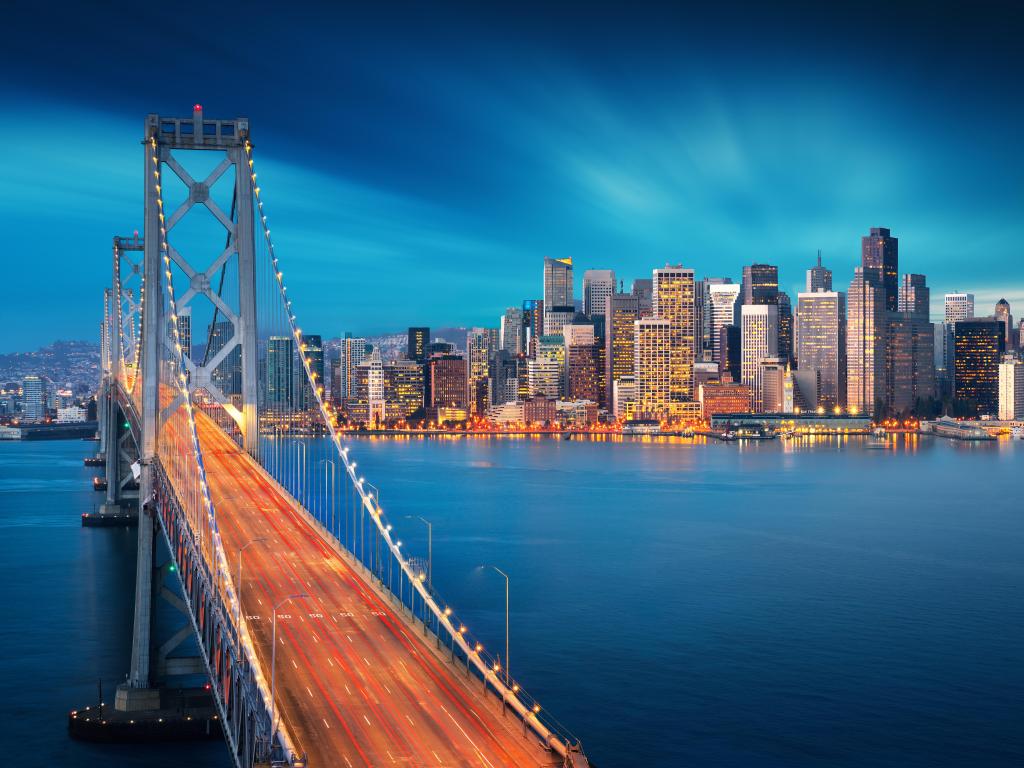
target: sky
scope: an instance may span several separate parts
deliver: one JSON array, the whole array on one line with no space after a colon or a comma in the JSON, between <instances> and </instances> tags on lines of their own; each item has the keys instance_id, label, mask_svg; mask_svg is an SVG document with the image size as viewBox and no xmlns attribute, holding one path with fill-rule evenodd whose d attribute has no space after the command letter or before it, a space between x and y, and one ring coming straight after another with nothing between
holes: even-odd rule
<instances>
[{"instance_id":1,"label":"sky","mask_svg":"<svg viewBox=\"0 0 1024 768\"><path fill-rule=\"evenodd\" d=\"M148 112L187 117L199 102L208 117L248 116L272 231L297 314L306 331L329 336L399 331L410 325L496 325L504 308L541 295L542 257L574 257L578 292L584 268L612 268L626 284L669 262L738 281L744 263L778 263L782 287L795 295L819 249L843 289L859 259L860 238L873 226L889 227L900 242L900 270L927 274L936 314L946 291L975 292L980 315L1005 295L1018 318L1024 314L1024 155L1021 139L1024 12L1020 4L975 2L958 10L942 4L775 2L572 4L489 3L457 4L204 4L175 17L167 4L111 3L95 8L10 0L4 6L4 40L0 50L0 253L8 285L0 310L0 352L31 350L55 339L98 337L103 287L110 284L110 237L142 228L143 121Z\"/></svg>"}]
</instances>

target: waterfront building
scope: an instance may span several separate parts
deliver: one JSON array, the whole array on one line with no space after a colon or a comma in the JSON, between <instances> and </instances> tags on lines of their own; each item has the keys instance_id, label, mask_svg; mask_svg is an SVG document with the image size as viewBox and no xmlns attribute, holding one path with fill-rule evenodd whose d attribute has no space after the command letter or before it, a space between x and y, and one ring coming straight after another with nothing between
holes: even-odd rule
<instances>
[{"instance_id":1,"label":"waterfront building","mask_svg":"<svg viewBox=\"0 0 1024 768\"><path fill-rule=\"evenodd\" d=\"M82 423L87 422L87 410L80 406L72 405L56 408L56 422L59 424Z\"/></svg>"},{"instance_id":2,"label":"waterfront building","mask_svg":"<svg viewBox=\"0 0 1024 768\"><path fill-rule=\"evenodd\" d=\"M1024 419L1024 362L1008 355L999 366L999 398L998 419L1003 420L1019 420Z\"/></svg>"},{"instance_id":3,"label":"waterfront building","mask_svg":"<svg viewBox=\"0 0 1024 768\"><path fill-rule=\"evenodd\" d=\"M806 293L820 292L828 292L832 291L832 271L822 266L822 258L820 248L817 254L817 265L808 270L806 274Z\"/></svg>"},{"instance_id":4,"label":"waterfront building","mask_svg":"<svg viewBox=\"0 0 1024 768\"><path fill-rule=\"evenodd\" d=\"M514 400L497 404L493 406L488 410L486 415L488 420L496 424L504 425L511 424L519 424L525 422L524 409L524 402L517 400Z\"/></svg>"},{"instance_id":5,"label":"waterfront building","mask_svg":"<svg viewBox=\"0 0 1024 768\"><path fill-rule=\"evenodd\" d=\"M466 348L466 356L468 368L468 379L467 384L470 395L470 408L472 414L483 414L490 403L490 398L487 391L488 385L489 364L494 348L493 344L497 332L490 329L475 327L467 331Z\"/></svg>"},{"instance_id":6,"label":"waterfront building","mask_svg":"<svg viewBox=\"0 0 1024 768\"><path fill-rule=\"evenodd\" d=\"M796 329L798 372L797 379L801 397L811 408L823 407L831 411L836 407L846 407L847 397L847 321L846 296L842 292L819 290L798 294Z\"/></svg>"},{"instance_id":7,"label":"waterfront building","mask_svg":"<svg viewBox=\"0 0 1024 768\"><path fill-rule=\"evenodd\" d=\"M533 396L523 401L523 421L527 424L533 424L537 423L541 424L554 422L557 417L557 400L554 398L550 398L542 396Z\"/></svg>"},{"instance_id":8,"label":"waterfront building","mask_svg":"<svg viewBox=\"0 0 1024 768\"><path fill-rule=\"evenodd\" d=\"M728 283L713 284L708 287L709 317L709 332L711 339L712 361L722 363L722 328L726 326L739 326L739 301L741 286Z\"/></svg>"},{"instance_id":9,"label":"waterfront building","mask_svg":"<svg viewBox=\"0 0 1024 768\"><path fill-rule=\"evenodd\" d=\"M640 303L638 297L632 294L615 293L607 298L605 312L604 358L605 402L610 404L614 399L614 383L624 376L634 376L634 360L635 322L640 316Z\"/></svg>"},{"instance_id":10,"label":"waterfront building","mask_svg":"<svg viewBox=\"0 0 1024 768\"><path fill-rule=\"evenodd\" d=\"M44 420L46 413L47 389L45 380L40 375L29 375L24 378L22 384L22 412L24 421L31 422L38 422Z\"/></svg>"},{"instance_id":11,"label":"waterfront building","mask_svg":"<svg viewBox=\"0 0 1024 768\"><path fill-rule=\"evenodd\" d=\"M491 358L489 370L489 378L492 384L492 405L498 405L519 399L519 372L521 356L511 354L504 350L498 350L495 355Z\"/></svg>"},{"instance_id":12,"label":"waterfront building","mask_svg":"<svg viewBox=\"0 0 1024 768\"><path fill-rule=\"evenodd\" d=\"M603 362L600 347L595 337L593 324L570 324L563 327L565 343L565 391L567 399L591 400L596 403L605 401L603 381Z\"/></svg>"},{"instance_id":13,"label":"waterfront building","mask_svg":"<svg viewBox=\"0 0 1024 768\"><path fill-rule=\"evenodd\" d=\"M669 415L674 415L680 410L676 404L694 401L693 367L695 359L694 318L694 271L680 266L668 266L653 270L653 306L654 316L668 321L670 325L671 339L669 348L670 364Z\"/></svg>"},{"instance_id":14,"label":"waterfront building","mask_svg":"<svg viewBox=\"0 0 1024 768\"><path fill-rule=\"evenodd\" d=\"M556 418L565 425L579 427L585 427L598 421L598 403L588 400L556 401Z\"/></svg>"},{"instance_id":15,"label":"waterfront building","mask_svg":"<svg viewBox=\"0 0 1024 768\"><path fill-rule=\"evenodd\" d=\"M352 421L378 428L384 425L387 419L384 378L384 364L378 348L374 347L369 354L358 364L353 372L352 385L349 396L346 401L346 413Z\"/></svg>"},{"instance_id":16,"label":"waterfront building","mask_svg":"<svg viewBox=\"0 0 1024 768\"><path fill-rule=\"evenodd\" d=\"M428 356L428 349L430 341L430 331L429 327L408 327L408 336L406 358L419 363L424 363Z\"/></svg>"},{"instance_id":17,"label":"waterfront building","mask_svg":"<svg viewBox=\"0 0 1024 768\"><path fill-rule=\"evenodd\" d=\"M437 354L428 360L429 396L429 405L431 409L446 408L468 410L468 370L465 358L455 354Z\"/></svg>"},{"instance_id":18,"label":"waterfront building","mask_svg":"<svg viewBox=\"0 0 1024 768\"><path fill-rule=\"evenodd\" d=\"M383 367L383 395L385 403L385 418L389 423L412 416L424 408L425 374L425 366L413 360L404 360L400 359L386 363Z\"/></svg>"},{"instance_id":19,"label":"waterfront building","mask_svg":"<svg viewBox=\"0 0 1024 768\"><path fill-rule=\"evenodd\" d=\"M898 310L902 313L908 313L914 318L926 321L930 320L930 291L926 283L926 275L916 274L904 274L900 285Z\"/></svg>"},{"instance_id":20,"label":"waterfront building","mask_svg":"<svg viewBox=\"0 0 1024 768\"><path fill-rule=\"evenodd\" d=\"M611 402L613 416L618 420L630 418L636 401L636 378L633 374L622 376L614 380Z\"/></svg>"},{"instance_id":21,"label":"waterfront building","mask_svg":"<svg viewBox=\"0 0 1024 768\"><path fill-rule=\"evenodd\" d=\"M898 239L891 236L890 229L879 227L871 227L868 235L861 238L862 266L864 278L882 288L884 299L883 305L886 312L898 312L899 295L898 274Z\"/></svg>"},{"instance_id":22,"label":"waterfront building","mask_svg":"<svg viewBox=\"0 0 1024 768\"><path fill-rule=\"evenodd\" d=\"M793 381L788 365L781 357L763 359L761 366L761 384L762 394L761 411L773 413L792 413L794 409L793 396Z\"/></svg>"},{"instance_id":23,"label":"waterfront building","mask_svg":"<svg viewBox=\"0 0 1024 768\"><path fill-rule=\"evenodd\" d=\"M1006 339L1006 346L1007 350L1012 350L1015 346L1013 338L1014 334L1013 319L1009 303L1003 298L1002 298L996 303L994 315L997 320L1004 324Z\"/></svg>"},{"instance_id":24,"label":"waterfront building","mask_svg":"<svg viewBox=\"0 0 1024 768\"><path fill-rule=\"evenodd\" d=\"M296 383L294 342L291 336L271 336L268 340L265 368L265 395L267 405L274 409L289 409L295 404L294 389Z\"/></svg>"},{"instance_id":25,"label":"waterfront building","mask_svg":"<svg viewBox=\"0 0 1024 768\"><path fill-rule=\"evenodd\" d=\"M708 422L717 414L730 413L749 413L752 408L752 393L749 386L736 382L708 382L701 385L698 390L698 397L701 408L702 419Z\"/></svg>"},{"instance_id":26,"label":"waterfront building","mask_svg":"<svg viewBox=\"0 0 1024 768\"><path fill-rule=\"evenodd\" d=\"M526 350L526 317L523 309L515 307L508 307L500 320L499 335L499 345L500 349L512 355L523 354Z\"/></svg>"},{"instance_id":27,"label":"waterfront building","mask_svg":"<svg viewBox=\"0 0 1024 768\"><path fill-rule=\"evenodd\" d=\"M934 357L934 328L927 318L913 312L887 312L885 355L885 406L889 414L905 413L914 409L918 401L934 396L936 392Z\"/></svg>"},{"instance_id":28,"label":"waterfront building","mask_svg":"<svg viewBox=\"0 0 1024 768\"><path fill-rule=\"evenodd\" d=\"M973 415L995 415L999 409L999 366L1005 352L1005 331L1003 323L993 318L977 318L958 321L954 324L954 352L953 397Z\"/></svg>"},{"instance_id":29,"label":"waterfront building","mask_svg":"<svg viewBox=\"0 0 1024 768\"><path fill-rule=\"evenodd\" d=\"M559 259L545 257L544 262L543 283L544 333L549 334L560 332L560 326L548 321L550 316L558 308L570 307L574 312L573 279L573 263L571 257Z\"/></svg>"},{"instance_id":30,"label":"waterfront building","mask_svg":"<svg viewBox=\"0 0 1024 768\"><path fill-rule=\"evenodd\" d=\"M762 385L763 369L762 364L766 359L778 358L778 307L773 304L745 305L741 309L741 382L752 390L754 412L761 412L764 408L764 394Z\"/></svg>"},{"instance_id":31,"label":"waterfront building","mask_svg":"<svg viewBox=\"0 0 1024 768\"><path fill-rule=\"evenodd\" d=\"M872 414L885 403L885 379L886 301L884 287L870 279L861 267L857 267L848 294L847 333L847 406L852 412Z\"/></svg>"},{"instance_id":32,"label":"waterfront building","mask_svg":"<svg viewBox=\"0 0 1024 768\"><path fill-rule=\"evenodd\" d=\"M717 414L712 417L710 426L714 430L741 431L745 429L764 429L802 434L867 434L871 427L871 417L867 415L839 414L813 411L785 414L753 414L740 412L729 414Z\"/></svg>"},{"instance_id":33,"label":"waterfront building","mask_svg":"<svg viewBox=\"0 0 1024 768\"><path fill-rule=\"evenodd\" d=\"M186 357L191 360L192 358L192 306L186 306L180 308L177 312L177 320L176 322L178 333L179 342Z\"/></svg>"},{"instance_id":34,"label":"waterfront building","mask_svg":"<svg viewBox=\"0 0 1024 768\"><path fill-rule=\"evenodd\" d=\"M339 389L342 400L348 399L353 391L353 384L356 367L365 359L367 352L367 344L365 338L353 338L351 333L346 333L341 342L339 367L340 373L340 380Z\"/></svg>"},{"instance_id":35,"label":"waterfront building","mask_svg":"<svg viewBox=\"0 0 1024 768\"><path fill-rule=\"evenodd\" d=\"M647 317L635 321L635 349L634 374L636 390L635 411L639 418L663 419L669 417L671 393L673 353L672 346L676 337L671 321L662 317Z\"/></svg>"},{"instance_id":36,"label":"waterfront building","mask_svg":"<svg viewBox=\"0 0 1024 768\"><path fill-rule=\"evenodd\" d=\"M602 269L600 270L585 270L583 278L583 311L588 317L603 316L605 312L607 300L615 291L616 283L614 270Z\"/></svg>"}]
</instances>

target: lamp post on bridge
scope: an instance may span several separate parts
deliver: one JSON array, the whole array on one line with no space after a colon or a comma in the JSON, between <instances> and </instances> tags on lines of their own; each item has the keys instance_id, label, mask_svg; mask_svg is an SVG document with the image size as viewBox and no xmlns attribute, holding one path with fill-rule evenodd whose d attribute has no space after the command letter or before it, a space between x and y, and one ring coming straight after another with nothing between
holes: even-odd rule
<instances>
[{"instance_id":1,"label":"lamp post on bridge","mask_svg":"<svg viewBox=\"0 0 1024 768\"><path fill-rule=\"evenodd\" d=\"M238 579L236 587L236 598L237 602L236 617L236 624L240 625L241 598L242 580L242 553L250 546L258 542L265 541L267 537L262 536L251 539L238 550Z\"/></svg>"},{"instance_id":2,"label":"lamp post on bridge","mask_svg":"<svg viewBox=\"0 0 1024 768\"><path fill-rule=\"evenodd\" d=\"M480 568L489 568L495 571L505 579L505 647L506 651L505 664L505 671L506 683L511 680L510 673L509 646L509 576L503 571L496 566L490 565L481 565Z\"/></svg>"},{"instance_id":3,"label":"lamp post on bridge","mask_svg":"<svg viewBox=\"0 0 1024 768\"><path fill-rule=\"evenodd\" d=\"M276 689L275 685L276 681L276 632L277 612L279 607L293 600L310 597L305 593L297 593L284 598L277 603L273 609L272 650L271 693L271 749L273 746L273 735L276 729Z\"/></svg>"}]
</instances>

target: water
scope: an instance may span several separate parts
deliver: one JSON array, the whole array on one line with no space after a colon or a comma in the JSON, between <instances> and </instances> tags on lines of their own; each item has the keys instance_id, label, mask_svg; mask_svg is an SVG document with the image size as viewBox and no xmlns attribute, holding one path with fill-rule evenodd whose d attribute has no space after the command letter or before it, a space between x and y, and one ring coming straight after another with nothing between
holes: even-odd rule
<instances>
[{"instance_id":1,"label":"water","mask_svg":"<svg viewBox=\"0 0 1024 768\"><path fill-rule=\"evenodd\" d=\"M785 446L777 441L750 445L582 442L546 439L356 440L351 449L367 479L381 486L381 502L411 553L426 554L426 527L402 515L422 515L434 523L434 582L476 634L504 656L504 581L478 565L495 564L511 575L511 669L545 706L581 738L596 766L1019 766L1024 760L1024 601L1024 513L1020 501L1024 443L973 445L926 439L890 442L890 449L869 449L865 439ZM77 515L96 501L80 459L93 447L84 443L0 444L0 520L8 618L0 627L0 670L5 722L20 722L15 756L30 764L121 765L227 765L221 745L186 748L87 747L66 740L65 709L94 700L97 675L113 683L128 667L134 532L82 530Z\"/></svg>"}]
</instances>

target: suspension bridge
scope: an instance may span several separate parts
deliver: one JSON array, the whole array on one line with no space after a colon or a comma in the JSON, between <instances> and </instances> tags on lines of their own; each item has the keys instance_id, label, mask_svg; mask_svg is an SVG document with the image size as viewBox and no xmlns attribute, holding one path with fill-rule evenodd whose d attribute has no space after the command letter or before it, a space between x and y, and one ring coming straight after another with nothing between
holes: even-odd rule
<instances>
[{"instance_id":1,"label":"suspension bridge","mask_svg":"<svg viewBox=\"0 0 1024 768\"><path fill-rule=\"evenodd\" d=\"M160 676L205 672L224 737L236 766L588 766L579 742L531 697L500 654L491 654L435 589L423 560L408 555L381 504L380 491L362 476L324 389L321 339L303 335L274 245L246 118L213 121L196 105L190 117L147 116L144 137L144 232L113 239L112 286L105 291L99 405L101 449L107 476L104 516L138 507L138 558L131 671L116 693L114 712L138 719L161 708ZM171 638L156 638L153 605L162 596L187 619ZM173 650L188 641L198 649L191 664ZM177 589L168 590L167 575L174 574Z\"/></svg>"}]
</instances>

